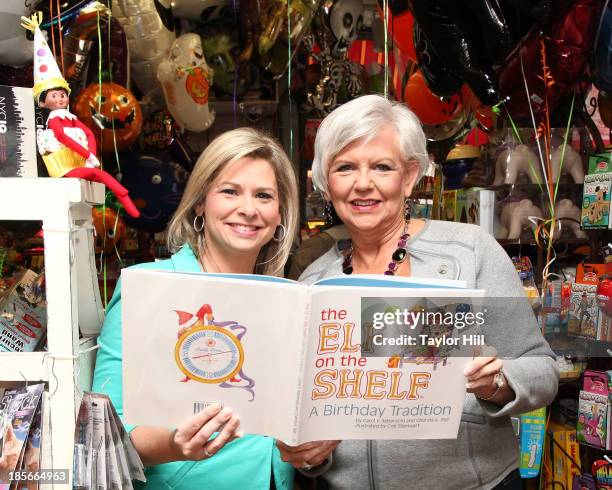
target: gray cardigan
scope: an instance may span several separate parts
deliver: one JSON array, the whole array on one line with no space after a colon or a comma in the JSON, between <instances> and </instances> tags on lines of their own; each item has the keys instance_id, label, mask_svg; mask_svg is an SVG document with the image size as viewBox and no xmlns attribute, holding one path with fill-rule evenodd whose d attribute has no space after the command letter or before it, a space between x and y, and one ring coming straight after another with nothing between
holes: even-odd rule
<instances>
[{"instance_id":1,"label":"gray cardigan","mask_svg":"<svg viewBox=\"0 0 612 490\"><path fill-rule=\"evenodd\" d=\"M368 490L441 489L491 489L519 464L518 440L513 431L509 417L549 404L555 396L558 388L558 372L552 351L540 333L534 315L525 300L521 283L510 259L496 240L478 226L428 220L420 233L410 239L408 246L411 263L411 273L413 277L455 279L466 281L468 288L484 289L489 297L508 298L508 305L494 323L498 327L484 327L486 343L496 348L508 382L516 394L516 399L502 407L478 399L467 393L457 440L343 441L335 451L331 463L322 476L332 489ZM342 256L335 246L307 268L299 280L309 284L325 277L341 275Z\"/></svg>"}]
</instances>

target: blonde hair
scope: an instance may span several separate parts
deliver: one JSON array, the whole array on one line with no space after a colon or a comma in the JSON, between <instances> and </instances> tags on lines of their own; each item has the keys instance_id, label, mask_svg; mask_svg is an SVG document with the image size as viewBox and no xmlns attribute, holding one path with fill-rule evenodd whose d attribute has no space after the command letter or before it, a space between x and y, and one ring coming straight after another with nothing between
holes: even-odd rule
<instances>
[{"instance_id":1,"label":"blonde hair","mask_svg":"<svg viewBox=\"0 0 612 490\"><path fill-rule=\"evenodd\" d=\"M328 171L330 163L345 147L357 140L364 139L364 144L377 135L378 131L386 125L391 125L396 131L401 154L404 161L417 160L419 167L418 180L428 168L429 160L426 148L426 139L420 122L416 115L403 103L391 101L380 95L365 95L352 100L340 106L330 113L322 122L317 131L314 148L314 157L312 167L312 174L313 182L318 189L326 193L328 192Z\"/></svg>"},{"instance_id":2,"label":"blonde hair","mask_svg":"<svg viewBox=\"0 0 612 490\"><path fill-rule=\"evenodd\" d=\"M205 199L211 184L224 167L242 158L248 157L265 159L273 167L277 182L279 197L279 211L281 215L281 223L286 229L283 239L279 241L271 240L262 247L257 260L255 272L261 274L281 276L285 262L288 258L298 225L298 197L297 184L294 169L284 150L276 140L252 128L238 128L222 134L213 140L199 157L187 183L186 188L176 212L168 225L167 234L168 247L174 253L185 244L189 244L196 255L200 258L205 246L202 233L197 233L192 225L196 214L195 209Z\"/></svg>"}]
</instances>

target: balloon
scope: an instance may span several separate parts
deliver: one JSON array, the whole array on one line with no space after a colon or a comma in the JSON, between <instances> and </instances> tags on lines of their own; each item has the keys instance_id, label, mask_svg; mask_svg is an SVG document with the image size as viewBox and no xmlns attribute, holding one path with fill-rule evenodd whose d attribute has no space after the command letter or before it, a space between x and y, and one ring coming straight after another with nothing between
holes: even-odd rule
<instances>
[{"instance_id":1,"label":"balloon","mask_svg":"<svg viewBox=\"0 0 612 490\"><path fill-rule=\"evenodd\" d=\"M423 129L428 141L440 141L451 140L455 141L460 139L466 135L471 128L468 123L470 111L464 107L457 115L454 119L441 124L433 125L423 125Z\"/></svg>"},{"instance_id":2,"label":"balloon","mask_svg":"<svg viewBox=\"0 0 612 490\"><path fill-rule=\"evenodd\" d=\"M390 16L398 16L403 14L409 11L409 7L408 0L390 0L387 2L390 12ZM384 7L384 3L383 0L378 0L378 6L381 11Z\"/></svg>"},{"instance_id":3,"label":"balloon","mask_svg":"<svg viewBox=\"0 0 612 490\"><path fill-rule=\"evenodd\" d=\"M481 41L480 49L486 50L489 60L493 65L497 65L503 62L514 46L514 41L507 23L497 1L493 0L463 0L462 5L467 8L464 15L471 15L470 19L477 24L481 37Z\"/></svg>"},{"instance_id":4,"label":"balloon","mask_svg":"<svg viewBox=\"0 0 612 490\"><path fill-rule=\"evenodd\" d=\"M153 233L163 231L179 204L187 178L187 172L164 152L157 152L149 151L141 154L135 153L127 155L124 159L122 167L123 171L121 181L124 186L129 189L131 195L142 216L136 219L126 217L127 224L135 228L145 230Z\"/></svg>"},{"instance_id":5,"label":"balloon","mask_svg":"<svg viewBox=\"0 0 612 490\"><path fill-rule=\"evenodd\" d=\"M415 18L436 55L450 71L466 82L482 102L489 105L495 105L500 99L496 75L491 66L491 60L486 50L485 44L480 36L482 28L474 22L474 15L463 2L456 0L411 0L411 6Z\"/></svg>"},{"instance_id":6,"label":"balloon","mask_svg":"<svg viewBox=\"0 0 612 490\"><path fill-rule=\"evenodd\" d=\"M461 93L455 94L450 97L440 97L432 93L425 81L423 75L419 69L412 74L404 90L404 101L408 106L419 118L423 124L432 125L438 125L449 121L456 117L463 109L462 98Z\"/></svg>"},{"instance_id":7,"label":"balloon","mask_svg":"<svg viewBox=\"0 0 612 490\"><path fill-rule=\"evenodd\" d=\"M528 101L535 115L543 115L546 110L545 100L547 96L549 112L554 109L564 94L571 90L578 81L583 77L593 46L597 23L600 17L603 6L603 0L578 0L565 9L559 9L550 25L546 25L542 35L540 28L535 28L524 38L499 71L499 83L502 94L510 98L505 106L514 119L531 121ZM543 38L545 47L551 83L547 88L544 82L541 53ZM525 94L525 82L527 83L529 94ZM521 66L521 59L525 76L523 77Z\"/></svg>"},{"instance_id":8,"label":"balloon","mask_svg":"<svg viewBox=\"0 0 612 490\"><path fill-rule=\"evenodd\" d=\"M33 58L33 41L26 38L26 31L20 26L20 17L29 15L29 9L25 0L3 0L0 3L0 63L15 66L21 66L30 62Z\"/></svg>"},{"instance_id":9,"label":"balloon","mask_svg":"<svg viewBox=\"0 0 612 490\"><path fill-rule=\"evenodd\" d=\"M176 17L190 20L195 22L204 23L210 22L226 16L231 13L230 3L229 0L173 0L172 5L172 14ZM240 10L242 10L242 1L240 5Z\"/></svg>"},{"instance_id":10,"label":"balloon","mask_svg":"<svg viewBox=\"0 0 612 490\"><path fill-rule=\"evenodd\" d=\"M207 61L214 74L212 82L215 94L220 95L234 95L241 96L246 90L246 80L239 74L237 63L237 57L239 49L239 42L237 32L233 25L227 22L211 23L197 30L197 34L201 36L202 47Z\"/></svg>"},{"instance_id":11,"label":"balloon","mask_svg":"<svg viewBox=\"0 0 612 490\"><path fill-rule=\"evenodd\" d=\"M608 92L612 90L612 9L609 5L604 11L602 17L599 31L596 43L593 71L593 79L596 86L600 89Z\"/></svg>"},{"instance_id":12,"label":"balloon","mask_svg":"<svg viewBox=\"0 0 612 490\"><path fill-rule=\"evenodd\" d=\"M200 132L209 128L215 120L215 113L209 109L208 102L212 71L207 64L205 59L200 36L196 34L190 33L181 36L174 41L168 57L159 64L157 76L162 86L168 109L176 121L183 127L191 131Z\"/></svg>"},{"instance_id":13,"label":"balloon","mask_svg":"<svg viewBox=\"0 0 612 490\"><path fill-rule=\"evenodd\" d=\"M261 66L277 79L283 75L296 52L304 35L309 29L321 0L274 0L270 0L267 10L262 17L267 20L262 24L258 44ZM353 18L354 12L346 12L339 22L343 28L356 30L357 22L357 17ZM337 0L344 3L359 4L360 0ZM291 53L288 52L291 46ZM288 25L288 16L290 20ZM289 32L289 23L291 28Z\"/></svg>"},{"instance_id":14,"label":"balloon","mask_svg":"<svg viewBox=\"0 0 612 490\"><path fill-rule=\"evenodd\" d=\"M98 3L90 7L82 9L63 37L64 71L64 76L73 90L73 95L77 94L81 89L99 79L98 26L98 16L100 16L100 37L103 41L102 71L110 74L112 80L120 85L129 86L129 64L127 38L118 20L111 16L108 8ZM109 22L110 24L110 38L109 35Z\"/></svg>"},{"instance_id":15,"label":"balloon","mask_svg":"<svg viewBox=\"0 0 612 490\"><path fill-rule=\"evenodd\" d=\"M475 119L477 120L479 126L485 131L489 131L493 129L496 117L491 107L485 105L480 102L467 85L464 85L462 89L463 102L469 106Z\"/></svg>"},{"instance_id":16,"label":"balloon","mask_svg":"<svg viewBox=\"0 0 612 490\"><path fill-rule=\"evenodd\" d=\"M597 104L600 116L601 119L605 126L612 129L612 98L606 92L600 91L598 95Z\"/></svg>"},{"instance_id":17,"label":"balloon","mask_svg":"<svg viewBox=\"0 0 612 490\"><path fill-rule=\"evenodd\" d=\"M126 234L126 226L124 221L113 208L97 206L92 209L93 220L93 224L96 231L96 252L102 250L106 253L112 253L116 247L119 252L123 250L125 242L124 241Z\"/></svg>"},{"instance_id":18,"label":"balloon","mask_svg":"<svg viewBox=\"0 0 612 490\"><path fill-rule=\"evenodd\" d=\"M414 42L416 49L417 60L426 82L430 89L436 94L440 96L450 96L456 93L460 89L463 84L462 79L450 71L436 53L427 39L419 25L415 21L414 26Z\"/></svg>"},{"instance_id":19,"label":"balloon","mask_svg":"<svg viewBox=\"0 0 612 490\"><path fill-rule=\"evenodd\" d=\"M112 4L112 12L122 25L128 38L129 53L131 66L131 76L134 83L143 94L147 95L159 87L157 76L157 66L165 57L176 36L169 0L114 0Z\"/></svg>"},{"instance_id":20,"label":"balloon","mask_svg":"<svg viewBox=\"0 0 612 490\"><path fill-rule=\"evenodd\" d=\"M118 150L125 150L133 144L139 135L142 125L142 113L139 103L128 89L112 82L103 82L101 90L99 84L91 84L79 94L75 101L73 108L75 115L94 132L103 153L112 153L115 149L115 141Z\"/></svg>"}]
</instances>

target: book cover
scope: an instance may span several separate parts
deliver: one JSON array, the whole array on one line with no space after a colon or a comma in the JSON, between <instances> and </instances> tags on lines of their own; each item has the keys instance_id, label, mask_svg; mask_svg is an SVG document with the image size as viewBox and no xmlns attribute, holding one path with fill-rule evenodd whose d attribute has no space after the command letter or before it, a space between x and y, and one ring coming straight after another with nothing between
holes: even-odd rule
<instances>
[{"instance_id":1,"label":"book cover","mask_svg":"<svg viewBox=\"0 0 612 490\"><path fill-rule=\"evenodd\" d=\"M42 393L44 389L43 383L10 390L6 390L2 400L0 400L0 410L5 407L10 423L7 434L4 436L2 452L4 457L8 462L7 468L0 470L0 490L8 490L10 487L9 474L17 468L19 462L22 458L26 440L30 431L32 420L39 404Z\"/></svg>"},{"instance_id":2,"label":"book cover","mask_svg":"<svg viewBox=\"0 0 612 490\"><path fill-rule=\"evenodd\" d=\"M383 439L456 438L465 394L464 364L470 360L481 337L472 330L460 334L469 346L448 345L451 337L442 323L442 311L447 306L450 313L471 309L465 298L480 299L485 292L463 289L463 283L378 276L348 276L326 279L310 287L288 280L263 276L243 276L166 272L135 269L122 272L124 416L127 423L173 427L214 401L237 409L244 432L275 436L291 444L320 439ZM403 327L412 332L417 323L409 323L427 310L436 311L439 316L416 336L424 343L405 345L380 345L382 333L404 342ZM409 321L402 326L402 318L394 311L404 311Z\"/></svg>"},{"instance_id":3,"label":"book cover","mask_svg":"<svg viewBox=\"0 0 612 490\"><path fill-rule=\"evenodd\" d=\"M31 88L0 86L0 177L37 177L37 163L36 134L34 114L34 101Z\"/></svg>"}]
</instances>

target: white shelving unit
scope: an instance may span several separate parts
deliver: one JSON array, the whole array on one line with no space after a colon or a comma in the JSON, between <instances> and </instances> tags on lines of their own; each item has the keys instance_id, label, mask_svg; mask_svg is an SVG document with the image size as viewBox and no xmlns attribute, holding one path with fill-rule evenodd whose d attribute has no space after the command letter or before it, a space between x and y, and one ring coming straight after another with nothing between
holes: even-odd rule
<instances>
[{"instance_id":1,"label":"white shelving unit","mask_svg":"<svg viewBox=\"0 0 612 490\"><path fill-rule=\"evenodd\" d=\"M70 178L61 179L45 178L0 178L0 220L39 220L43 222L45 272L47 307L47 338L48 352L20 353L0 353L0 382L22 381L25 377L29 382L44 381L49 383L49 407L51 430L51 460L41 463L44 469L70 469L70 486L57 484L56 488L71 488L74 434L76 415L80 402L81 390L90 388L94 351L85 356L79 356L79 352L94 344L92 339L79 339L79 329L94 336L102 325L103 313L93 259L93 242L91 206L104 202L104 185ZM51 484L45 488L55 488Z\"/></svg>"}]
</instances>

